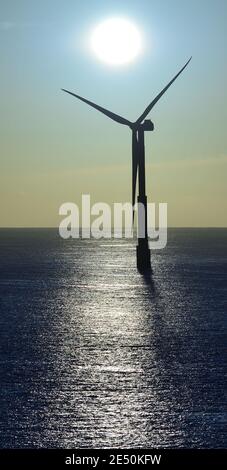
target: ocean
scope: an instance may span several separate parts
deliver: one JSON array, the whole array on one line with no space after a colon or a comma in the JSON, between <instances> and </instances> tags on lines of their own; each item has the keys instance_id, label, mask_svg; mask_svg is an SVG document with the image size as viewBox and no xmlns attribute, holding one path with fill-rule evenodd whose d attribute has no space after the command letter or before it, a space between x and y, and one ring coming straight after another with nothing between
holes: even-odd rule
<instances>
[{"instance_id":1,"label":"ocean","mask_svg":"<svg viewBox=\"0 0 227 470\"><path fill-rule=\"evenodd\" d=\"M226 373L227 261L227 229L168 229L168 245L164 250L152 252L152 276L143 276L136 271L135 240L62 240L55 229L0 229L0 448L153 448L225 448L227 443Z\"/></svg>"}]
</instances>

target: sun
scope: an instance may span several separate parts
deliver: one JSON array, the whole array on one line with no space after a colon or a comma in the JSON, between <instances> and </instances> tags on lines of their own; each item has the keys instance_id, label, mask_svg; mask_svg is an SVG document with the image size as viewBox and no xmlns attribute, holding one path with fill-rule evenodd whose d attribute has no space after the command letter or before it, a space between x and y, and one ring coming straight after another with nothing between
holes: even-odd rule
<instances>
[{"instance_id":1,"label":"sun","mask_svg":"<svg viewBox=\"0 0 227 470\"><path fill-rule=\"evenodd\" d=\"M99 59L109 65L114 66L119 66L127 64L133 61L139 54L142 50L142 38L140 33L136 26L131 22L125 19L119 18L110 18L99 24L94 30L91 35L91 46L92 50Z\"/></svg>"}]
</instances>

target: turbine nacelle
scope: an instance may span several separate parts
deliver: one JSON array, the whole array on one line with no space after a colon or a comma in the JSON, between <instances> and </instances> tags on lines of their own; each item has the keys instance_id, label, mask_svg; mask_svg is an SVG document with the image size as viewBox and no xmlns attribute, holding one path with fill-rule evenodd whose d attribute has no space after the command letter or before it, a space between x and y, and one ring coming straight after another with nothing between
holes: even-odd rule
<instances>
[{"instance_id":1,"label":"turbine nacelle","mask_svg":"<svg viewBox=\"0 0 227 470\"><path fill-rule=\"evenodd\" d=\"M153 131L154 129L154 123L150 120L145 120L142 124L144 131Z\"/></svg>"},{"instance_id":2,"label":"turbine nacelle","mask_svg":"<svg viewBox=\"0 0 227 470\"><path fill-rule=\"evenodd\" d=\"M153 131L154 129L154 123L150 120L145 120L141 123L135 122L129 127L134 131L139 131L137 130L142 129L144 131Z\"/></svg>"}]
</instances>

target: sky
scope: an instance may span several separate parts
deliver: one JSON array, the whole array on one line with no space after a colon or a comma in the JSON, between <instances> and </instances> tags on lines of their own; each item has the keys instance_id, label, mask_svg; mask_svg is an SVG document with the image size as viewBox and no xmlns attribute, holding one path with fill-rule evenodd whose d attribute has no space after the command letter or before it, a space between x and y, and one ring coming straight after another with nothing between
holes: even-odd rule
<instances>
[{"instance_id":1,"label":"sky","mask_svg":"<svg viewBox=\"0 0 227 470\"><path fill-rule=\"evenodd\" d=\"M136 120L149 103L192 55L191 63L149 115L155 126L155 131L146 134L147 195L150 202L168 202L168 225L175 227L204 227L227 226L227 134L226 130L227 112L227 63L226 40L227 0L126 0L38 0L0 0L0 58L1 62L0 85L1 102L0 111L0 227L57 227L61 219L58 214L60 205L65 202L74 202L80 206L81 194L90 194L92 202L102 201L107 203L131 201L131 137L129 129L114 122L82 103L63 93L60 88L67 88L131 120ZM89 38L94 27L103 20L116 16L126 18L135 23L143 35L145 46L139 58L127 66L111 68L97 59L89 48Z\"/></svg>"}]
</instances>

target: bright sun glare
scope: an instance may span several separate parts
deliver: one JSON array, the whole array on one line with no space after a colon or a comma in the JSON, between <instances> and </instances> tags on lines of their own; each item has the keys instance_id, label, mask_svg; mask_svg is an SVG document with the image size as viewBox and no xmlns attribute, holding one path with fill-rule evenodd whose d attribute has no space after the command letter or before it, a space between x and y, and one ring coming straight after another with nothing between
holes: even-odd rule
<instances>
[{"instance_id":1,"label":"bright sun glare","mask_svg":"<svg viewBox=\"0 0 227 470\"><path fill-rule=\"evenodd\" d=\"M134 60L142 50L142 40L141 35L136 26L126 19L116 18L112 18L104 21L95 28L91 36L91 47L93 51L100 60L112 66L124 65Z\"/></svg>"}]
</instances>

